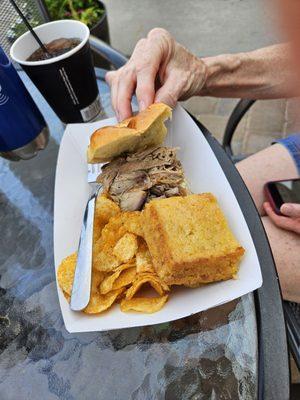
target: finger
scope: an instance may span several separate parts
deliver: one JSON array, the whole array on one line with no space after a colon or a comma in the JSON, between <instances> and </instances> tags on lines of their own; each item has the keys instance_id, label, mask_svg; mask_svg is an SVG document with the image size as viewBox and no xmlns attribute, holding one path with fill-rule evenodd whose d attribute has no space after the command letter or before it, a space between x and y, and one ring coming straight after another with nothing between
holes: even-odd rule
<instances>
[{"instance_id":1,"label":"finger","mask_svg":"<svg viewBox=\"0 0 300 400\"><path fill-rule=\"evenodd\" d=\"M117 92L117 99L116 112L118 116L119 122L131 116L132 114L131 101L136 85L136 76L135 69L131 66L125 66L119 77L119 82Z\"/></svg>"},{"instance_id":2,"label":"finger","mask_svg":"<svg viewBox=\"0 0 300 400\"><path fill-rule=\"evenodd\" d=\"M110 87L111 85L111 83L114 77L116 76L117 72L118 71L108 71L105 75L105 80L109 85Z\"/></svg>"},{"instance_id":3,"label":"finger","mask_svg":"<svg viewBox=\"0 0 300 400\"><path fill-rule=\"evenodd\" d=\"M178 99L180 91L178 87L178 82L176 82L176 76L170 74L170 76L167 80L156 93L154 102L157 103L161 102L166 104L173 108L176 106Z\"/></svg>"},{"instance_id":4,"label":"finger","mask_svg":"<svg viewBox=\"0 0 300 400\"><path fill-rule=\"evenodd\" d=\"M141 111L153 103L155 95L155 80L162 62L168 63L169 57L171 52L172 42L169 38L169 33L163 29L155 28L149 32L146 39L141 39L137 44L133 53L132 58L136 68L137 74L137 81L136 94L140 111Z\"/></svg>"},{"instance_id":5,"label":"finger","mask_svg":"<svg viewBox=\"0 0 300 400\"><path fill-rule=\"evenodd\" d=\"M136 93L137 98L139 106L139 110L142 111L154 102L155 92L155 80L157 72L156 67L150 66L141 69L137 74Z\"/></svg>"},{"instance_id":6,"label":"finger","mask_svg":"<svg viewBox=\"0 0 300 400\"><path fill-rule=\"evenodd\" d=\"M300 218L300 204L286 203L282 205L280 209L281 213L287 216L294 218Z\"/></svg>"},{"instance_id":7,"label":"finger","mask_svg":"<svg viewBox=\"0 0 300 400\"><path fill-rule=\"evenodd\" d=\"M119 71L110 71L106 73L105 78L106 82L109 84L111 93L111 104L116 114L117 119L119 120L119 117L117 113L117 102L118 84L118 80L119 82L118 76L120 72Z\"/></svg>"},{"instance_id":8,"label":"finger","mask_svg":"<svg viewBox=\"0 0 300 400\"><path fill-rule=\"evenodd\" d=\"M289 217L281 216L277 215L272 208L269 203L264 203L264 208L267 214L274 224L280 228L287 230L292 231L296 233L300 233L300 222Z\"/></svg>"},{"instance_id":9,"label":"finger","mask_svg":"<svg viewBox=\"0 0 300 400\"><path fill-rule=\"evenodd\" d=\"M288 219L285 217L277 215L271 206L269 202L266 202L262 204L264 208L266 213L270 218L276 225L280 226L282 222L282 219Z\"/></svg>"}]
</instances>

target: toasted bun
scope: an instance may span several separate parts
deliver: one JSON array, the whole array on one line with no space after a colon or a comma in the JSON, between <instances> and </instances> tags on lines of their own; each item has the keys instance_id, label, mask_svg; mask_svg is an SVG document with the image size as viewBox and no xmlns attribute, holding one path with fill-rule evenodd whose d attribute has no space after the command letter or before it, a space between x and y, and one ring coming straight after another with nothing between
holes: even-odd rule
<instances>
[{"instance_id":1,"label":"toasted bun","mask_svg":"<svg viewBox=\"0 0 300 400\"><path fill-rule=\"evenodd\" d=\"M88 148L88 163L107 162L125 152L134 152L152 146L161 145L166 137L167 130L163 122L171 116L171 108L163 103L157 103L151 105L145 110L134 116L123 121L115 126L107 126L99 129L93 133L90 139L90 144Z\"/></svg>"}]
</instances>

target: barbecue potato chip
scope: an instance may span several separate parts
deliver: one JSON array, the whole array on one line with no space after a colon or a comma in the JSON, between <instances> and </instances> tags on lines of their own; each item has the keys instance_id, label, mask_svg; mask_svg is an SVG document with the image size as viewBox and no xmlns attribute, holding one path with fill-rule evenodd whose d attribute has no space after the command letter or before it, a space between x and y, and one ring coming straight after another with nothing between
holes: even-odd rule
<instances>
[{"instance_id":1,"label":"barbecue potato chip","mask_svg":"<svg viewBox=\"0 0 300 400\"><path fill-rule=\"evenodd\" d=\"M102 231L101 236L94 245L94 263L95 269L100 270L98 271L105 270L110 271L114 269L121 264L115 257L112 252L113 248L118 240L125 234L119 215L111 218L105 226ZM100 265L99 267L99 263L103 263L103 267Z\"/></svg>"},{"instance_id":2,"label":"barbecue potato chip","mask_svg":"<svg viewBox=\"0 0 300 400\"><path fill-rule=\"evenodd\" d=\"M99 271L110 272L115 270L120 265L125 262L129 261L129 259L133 257L137 249L136 239L130 236L126 236L123 240L117 247L116 252L120 258L117 258L113 252L113 250L117 243L127 232L127 221L131 221L131 226L136 226L137 215L139 215L139 212L136 213L128 212L126 213L122 213L110 218L109 222L105 226L102 231L101 236L94 245L93 252L93 268ZM126 248L123 255L122 243ZM127 244L132 247L127 249ZM135 214L134 217L130 216L131 214ZM131 256L133 250L134 250L134 254Z\"/></svg>"},{"instance_id":3,"label":"barbecue potato chip","mask_svg":"<svg viewBox=\"0 0 300 400\"><path fill-rule=\"evenodd\" d=\"M108 223L106 224L101 233L101 249L107 250L109 248L113 248L120 239L128 232L138 235L142 235L142 229L140 223L140 212L122 212L110 218Z\"/></svg>"},{"instance_id":4,"label":"barbecue potato chip","mask_svg":"<svg viewBox=\"0 0 300 400\"><path fill-rule=\"evenodd\" d=\"M89 302L87 306L83 311L84 313L91 314L101 313L111 307L118 297L122 292L125 289L121 288L117 290L115 290L110 292L105 295L101 295L93 293L91 293L91 297Z\"/></svg>"},{"instance_id":5,"label":"barbecue potato chip","mask_svg":"<svg viewBox=\"0 0 300 400\"><path fill-rule=\"evenodd\" d=\"M101 195L97 197L95 209L94 224L94 243L100 238L102 229L103 229L105 225L109 222L110 218L120 213L121 211L118 205L104 195Z\"/></svg>"},{"instance_id":6,"label":"barbecue potato chip","mask_svg":"<svg viewBox=\"0 0 300 400\"><path fill-rule=\"evenodd\" d=\"M163 307L166 302L168 298L168 295L166 295L162 297L148 298L141 298L123 299L121 302L120 307L122 312L134 311L146 313L153 313L158 311Z\"/></svg>"},{"instance_id":7,"label":"barbecue potato chip","mask_svg":"<svg viewBox=\"0 0 300 400\"><path fill-rule=\"evenodd\" d=\"M95 217L97 220L101 220L105 224L107 224L110 218L120 213L121 213L121 211L118 205L113 201L103 194L101 194L101 195L97 197L95 209Z\"/></svg>"},{"instance_id":8,"label":"barbecue potato chip","mask_svg":"<svg viewBox=\"0 0 300 400\"><path fill-rule=\"evenodd\" d=\"M97 255L101 252L102 248L102 245L101 238L97 240L98 241L93 240L92 259L92 266L95 271L96 269L96 259Z\"/></svg>"},{"instance_id":9,"label":"barbecue potato chip","mask_svg":"<svg viewBox=\"0 0 300 400\"><path fill-rule=\"evenodd\" d=\"M134 281L136 274L136 267L134 266L122 272L121 274L115 281L112 288L115 290L121 288L125 287L132 283Z\"/></svg>"},{"instance_id":10,"label":"barbecue potato chip","mask_svg":"<svg viewBox=\"0 0 300 400\"><path fill-rule=\"evenodd\" d=\"M136 273L136 268L133 263L127 263L129 264L124 264L117 268L115 272L111 275L107 276L102 282L100 285L99 290L101 294L105 294L111 291L111 290L115 290L128 285L134 280Z\"/></svg>"},{"instance_id":11,"label":"barbecue potato chip","mask_svg":"<svg viewBox=\"0 0 300 400\"><path fill-rule=\"evenodd\" d=\"M104 279L105 279L106 275L105 273L100 271L94 270L92 270L91 283L91 292L94 293L99 293L99 286Z\"/></svg>"},{"instance_id":12,"label":"barbecue potato chip","mask_svg":"<svg viewBox=\"0 0 300 400\"><path fill-rule=\"evenodd\" d=\"M113 252L114 256L115 256L120 260L125 263L132 259L135 255L137 251L138 247L137 238L134 234L130 233L126 233L125 235L120 238L114 247Z\"/></svg>"},{"instance_id":13,"label":"barbecue potato chip","mask_svg":"<svg viewBox=\"0 0 300 400\"><path fill-rule=\"evenodd\" d=\"M125 227L126 231L134 234L137 236L143 236L143 232L141 224L141 214L138 210L133 212L123 212L122 215L123 223Z\"/></svg>"},{"instance_id":14,"label":"barbecue potato chip","mask_svg":"<svg viewBox=\"0 0 300 400\"><path fill-rule=\"evenodd\" d=\"M117 259L112 253L112 249L108 249L107 251L102 251L96 255L93 262L93 266L95 270L105 272L110 272L115 270L118 266L122 264L122 261Z\"/></svg>"},{"instance_id":15,"label":"barbecue potato chip","mask_svg":"<svg viewBox=\"0 0 300 400\"><path fill-rule=\"evenodd\" d=\"M147 274L138 275L136 279L133 283L131 287L127 290L126 295L126 299L132 299L133 297L139 290L143 285L148 283L161 297L165 294L165 291L169 291L169 287L167 285L160 281L158 277L154 274L149 273Z\"/></svg>"},{"instance_id":16,"label":"barbecue potato chip","mask_svg":"<svg viewBox=\"0 0 300 400\"><path fill-rule=\"evenodd\" d=\"M154 273L155 271L152 262L152 258L150 254L149 250L145 242L144 242L142 238L139 244L138 250L136 254L136 262L137 274L142 273L149 272Z\"/></svg>"},{"instance_id":17,"label":"barbecue potato chip","mask_svg":"<svg viewBox=\"0 0 300 400\"><path fill-rule=\"evenodd\" d=\"M101 236L102 247L105 249L106 248L113 248L119 239L126 233L126 229L123 225L123 213L121 213L111 218L110 218L109 222L106 224L102 231Z\"/></svg>"},{"instance_id":18,"label":"barbecue potato chip","mask_svg":"<svg viewBox=\"0 0 300 400\"><path fill-rule=\"evenodd\" d=\"M63 291L64 296L68 302L69 304L71 300L71 296L67 294L67 293Z\"/></svg>"},{"instance_id":19,"label":"barbecue potato chip","mask_svg":"<svg viewBox=\"0 0 300 400\"><path fill-rule=\"evenodd\" d=\"M152 259L146 244L142 237L142 229L140 221L140 212L121 212L118 206L105 196L101 195L97 199L94 224L93 253L93 262L91 282L91 295L89 303L83 311L88 314L95 314L103 312L112 306L114 302L118 302L123 297L127 287L133 285L127 290L126 299L122 300L121 308L123 312L131 310L150 313L157 311L164 305L167 300L165 293L170 288L161 281L154 271ZM70 303L77 258L77 253L73 253L62 261L58 268L57 275L59 284L67 301ZM151 298L133 298L143 285L148 283L161 297Z\"/></svg>"},{"instance_id":20,"label":"barbecue potato chip","mask_svg":"<svg viewBox=\"0 0 300 400\"><path fill-rule=\"evenodd\" d=\"M71 294L76 266L77 258L77 254L76 252L63 259L62 261L58 268L57 275L59 285L64 292L69 295L71 295Z\"/></svg>"}]
</instances>

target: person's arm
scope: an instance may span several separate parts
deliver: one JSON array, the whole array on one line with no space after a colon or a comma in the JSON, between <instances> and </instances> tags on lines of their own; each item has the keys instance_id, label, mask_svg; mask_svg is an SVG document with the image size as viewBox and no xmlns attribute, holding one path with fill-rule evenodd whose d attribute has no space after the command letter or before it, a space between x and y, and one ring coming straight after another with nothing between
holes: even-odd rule
<instances>
[{"instance_id":1,"label":"person's arm","mask_svg":"<svg viewBox=\"0 0 300 400\"><path fill-rule=\"evenodd\" d=\"M204 85L199 94L199 95L204 96L261 99L271 99L294 96L294 83L292 71L292 64L288 44L278 44L253 51L244 53L222 55L214 57L201 58L207 68L207 77Z\"/></svg>"},{"instance_id":2,"label":"person's arm","mask_svg":"<svg viewBox=\"0 0 300 400\"><path fill-rule=\"evenodd\" d=\"M193 96L205 96L247 98L257 99L293 96L291 64L288 45L277 45L247 53L203 58L196 57L180 44L176 42L169 32L160 28L152 29L145 39L141 39L137 44L129 61L123 67L116 71L107 72L106 79L111 87L111 98L118 120L125 119L131 115L131 98L135 92L141 111L154 102L163 102L174 108L178 100L185 100Z\"/></svg>"}]
</instances>

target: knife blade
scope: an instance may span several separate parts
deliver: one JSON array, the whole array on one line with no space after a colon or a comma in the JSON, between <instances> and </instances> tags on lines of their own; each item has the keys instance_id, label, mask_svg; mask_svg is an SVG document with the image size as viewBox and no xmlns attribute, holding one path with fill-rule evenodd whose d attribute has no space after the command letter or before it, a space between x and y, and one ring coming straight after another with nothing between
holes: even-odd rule
<instances>
[{"instance_id":1,"label":"knife blade","mask_svg":"<svg viewBox=\"0 0 300 400\"><path fill-rule=\"evenodd\" d=\"M83 221L79 244L76 268L74 278L70 304L70 308L74 311L79 311L85 308L89 302L90 298L91 284L92 258L93 238L94 215L97 193L96 191L90 198L86 206Z\"/></svg>"}]
</instances>

